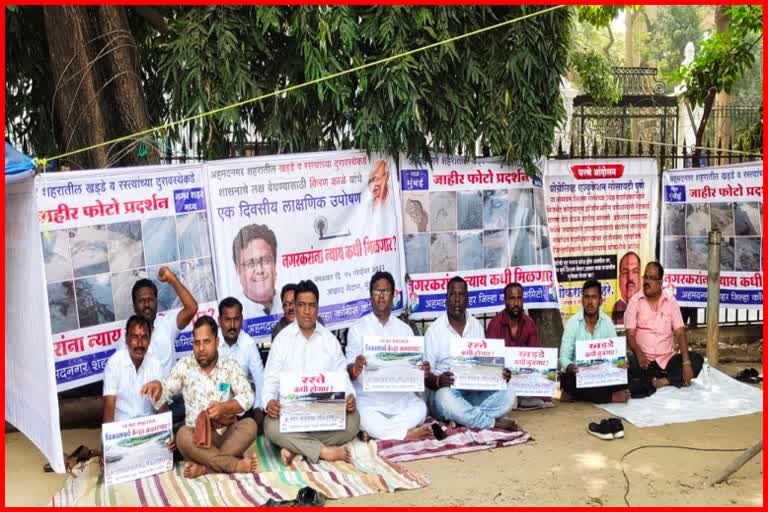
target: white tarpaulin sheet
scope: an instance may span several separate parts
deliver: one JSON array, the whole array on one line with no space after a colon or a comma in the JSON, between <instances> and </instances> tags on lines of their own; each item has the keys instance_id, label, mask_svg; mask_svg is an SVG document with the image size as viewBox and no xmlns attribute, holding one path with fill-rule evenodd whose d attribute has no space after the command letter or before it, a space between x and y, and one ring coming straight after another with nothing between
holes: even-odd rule
<instances>
[{"instance_id":1,"label":"white tarpaulin sheet","mask_svg":"<svg viewBox=\"0 0 768 512\"><path fill-rule=\"evenodd\" d=\"M677 388L670 386L659 389L654 395L641 399L631 399L625 404L595 404L613 415L623 418L639 428L736 416L755 413L763 411L763 394L761 390L740 382L711 367L707 376L695 378L689 387Z\"/></svg>"}]
</instances>

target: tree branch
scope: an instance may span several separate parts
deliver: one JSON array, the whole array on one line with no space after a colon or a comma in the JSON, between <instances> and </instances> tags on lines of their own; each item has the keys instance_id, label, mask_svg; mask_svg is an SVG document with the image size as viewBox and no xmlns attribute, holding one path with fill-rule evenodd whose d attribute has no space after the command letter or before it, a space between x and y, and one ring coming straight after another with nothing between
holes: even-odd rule
<instances>
[{"instance_id":1,"label":"tree branch","mask_svg":"<svg viewBox=\"0 0 768 512\"><path fill-rule=\"evenodd\" d=\"M603 48L604 54L605 52L606 57L610 58L610 49L613 45L615 41L610 24L607 28L608 35L609 37L609 41L607 45Z\"/></svg>"},{"instance_id":2,"label":"tree branch","mask_svg":"<svg viewBox=\"0 0 768 512\"><path fill-rule=\"evenodd\" d=\"M131 6L131 8L135 13L146 21L156 29L159 33L168 33L168 25L166 19L159 11L152 7L144 6L140 6Z\"/></svg>"}]
</instances>

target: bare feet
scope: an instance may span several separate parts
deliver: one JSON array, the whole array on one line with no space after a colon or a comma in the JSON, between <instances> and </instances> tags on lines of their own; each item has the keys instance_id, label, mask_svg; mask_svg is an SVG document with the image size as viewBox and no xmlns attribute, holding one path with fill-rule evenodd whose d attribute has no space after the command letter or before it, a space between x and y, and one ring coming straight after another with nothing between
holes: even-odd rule
<instances>
[{"instance_id":1,"label":"bare feet","mask_svg":"<svg viewBox=\"0 0 768 512\"><path fill-rule=\"evenodd\" d=\"M611 401L614 403L623 403L627 402L630 397L630 393L628 389L619 390L612 393Z\"/></svg>"},{"instance_id":2,"label":"bare feet","mask_svg":"<svg viewBox=\"0 0 768 512\"><path fill-rule=\"evenodd\" d=\"M560 401L563 402L575 402L575 400L573 397L563 390L561 390Z\"/></svg>"},{"instance_id":3,"label":"bare feet","mask_svg":"<svg viewBox=\"0 0 768 512\"><path fill-rule=\"evenodd\" d=\"M187 478L193 479L201 476L206 474L208 470L206 466L189 461L185 463L183 471L183 475Z\"/></svg>"},{"instance_id":4,"label":"bare feet","mask_svg":"<svg viewBox=\"0 0 768 512\"><path fill-rule=\"evenodd\" d=\"M350 445L342 445L344 446L330 447L324 446L320 451L320 459L332 462L343 460L349 463L352 463L352 451Z\"/></svg>"},{"instance_id":5,"label":"bare feet","mask_svg":"<svg viewBox=\"0 0 768 512\"><path fill-rule=\"evenodd\" d=\"M433 434L431 424L425 424L415 427L409 430L408 431L405 438L407 440L411 440L420 439Z\"/></svg>"},{"instance_id":6,"label":"bare feet","mask_svg":"<svg viewBox=\"0 0 768 512\"><path fill-rule=\"evenodd\" d=\"M235 472L240 473L258 473L258 467L257 458L255 454L245 457L238 462L236 467Z\"/></svg>"},{"instance_id":7,"label":"bare feet","mask_svg":"<svg viewBox=\"0 0 768 512\"><path fill-rule=\"evenodd\" d=\"M287 467L290 466L290 465L297 454L294 453L290 451L285 448L281 448L280 455L282 463Z\"/></svg>"},{"instance_id":8,"label":"bare feet","mask_svg":"<svg viewBox=\"0 0 768 512\"><path fill-rule=\"evenodd\" d=\"M508 418L497 418L495 421L494 428L506 430L514 432L518 431L522 431L522 427L515 420Z\"/></svg>"}]
</instances>

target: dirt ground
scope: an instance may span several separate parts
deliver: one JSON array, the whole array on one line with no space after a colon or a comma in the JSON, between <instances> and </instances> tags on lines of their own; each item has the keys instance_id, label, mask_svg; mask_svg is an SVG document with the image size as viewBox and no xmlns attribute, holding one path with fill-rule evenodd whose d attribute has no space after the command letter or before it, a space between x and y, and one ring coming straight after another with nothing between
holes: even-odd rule
<instances>
[{"instance_id":1,"label":"dirt ground","mask_svg":"<svg viewBox=\"0 0 768 512\"><path fill-rule=\"evenodd\" d=\"M602 441L585 433L587 424L608 416L605 412L591 404L557 403L556 408L512 413L535 438L525 445L461 455L456 457L423 460L403 464L407 469L426 475L432 483L424 489L340 500L328 500L330 506L624 506L625 483L620 462L623 455L634 448L646 445L674 445L707 448L748 448L762 438L762 414L758 414L640 429L624 421L626 437L620 440ZM707 480L739 456L734 452L702 452L668 448L646 448L627 455L623 465L630 483L628 501L633 506L763 506L763 454L759 454L723 484L709 488ZM6 435L5 489L7 506L46 505L63 484L66 475L42 472L45 457L19 432ZM63 431L63 442L67 453L83 443L91 447L99 446L99 429L74 429ZM725 373L733 374L745 364L724 366Z\"/></svg>"}]
</instances>

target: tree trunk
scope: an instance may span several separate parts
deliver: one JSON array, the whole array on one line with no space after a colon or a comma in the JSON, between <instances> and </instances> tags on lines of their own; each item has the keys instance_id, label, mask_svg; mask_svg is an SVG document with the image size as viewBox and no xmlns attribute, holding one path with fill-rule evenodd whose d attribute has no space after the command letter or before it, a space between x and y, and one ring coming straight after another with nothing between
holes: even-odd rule
<instances>
[{"instance_id":1,"label":"tree trunk","mask_svg":"<svg viewBox=\"0 0 768 512\"><path fill-rule=\"evenodd\" d=\"M61 153L77 150L150 128L141 82L135 41L130 29L124 7L116 6L89 7L77 6L45 6L43 10L50 65L55 92L52 106L56 121L56 141ZM158 161L158 155L150 144L147 157L139 157L134 140L97 148L64 158L57 164L74 168L97 168L144 164Z\"/></svg>"},{"instance_id":2,"label":"tree trunk","mask_svg":"<svg viewBox=\"0 0 768 512\"><path fill-rule=\"evenodd\" d=\"M724 147L727 147L729 138L733 137L731 123L731 117L722 112L723 115L716 116L715 137L712 142L716 145L721 141ZM714 15L716 31L720 33L727 31L731 21L730 16L726 14L725 9L729 6L717 5L715 11ZM715 102L716 107L728 107L732 102L732 98L730 94L724 91L720 91L717 95Z\"/></svg>"}]
</instances>

